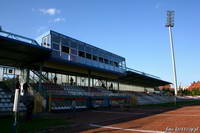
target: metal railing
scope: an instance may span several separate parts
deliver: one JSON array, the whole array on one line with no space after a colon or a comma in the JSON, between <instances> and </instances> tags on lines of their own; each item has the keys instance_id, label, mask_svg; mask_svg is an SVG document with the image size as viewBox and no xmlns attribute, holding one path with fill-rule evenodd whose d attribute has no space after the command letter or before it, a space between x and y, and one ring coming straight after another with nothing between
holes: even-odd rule
<instances>
[{"instance_id":1,"label":"metal railing","mask_svg":"<svg viewBox=\"0 0 200 133\"><path fill-rule=\"evenodd\" d=\"M156 76L146 73L133 69L126 67L126 70L129 71L142 75L147 76L152 78L161 79L160 77Z\"/></svg>"},{"instance_id":2,"label":"metal railing","mask_svg":"<svg viewBox=\"0 0 200 133\"><path fill-rule=\"evenodd\" d=\"M0 36L2 36L13 39L20 41L21 41L31 44L36 45L40 46L39 45L36 40L34 40L30 38L25 37L23 36L8 32L4 31L0 28Z\"/></svg>"}]
</instances>

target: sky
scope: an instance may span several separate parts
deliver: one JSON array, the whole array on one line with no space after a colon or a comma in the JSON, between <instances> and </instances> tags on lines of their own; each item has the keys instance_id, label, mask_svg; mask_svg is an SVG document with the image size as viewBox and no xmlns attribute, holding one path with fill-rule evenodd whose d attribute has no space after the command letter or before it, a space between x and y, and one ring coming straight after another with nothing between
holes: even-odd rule
<instances>
[{"instance_id":1,"label":"sky","mask_svg":"<svg viewBox=\"0 0 200 133\"><path fill-rule=\"evenodd\" d=\"M74 38L119 55L126 58L127 67L134 69L158 76L162 79L173 83L173 78L171 58L168 29L165 27L166 21L166 10L175 10L175 25L173 28L173 34L177 72L178 85L186 86L190 84L191 82L200 80L200 63L199 59L200 43L200 7L199 9L200 1L198 0L31 0L0 0L0 24L5 31L9 31L17 34L36 39L40 35L50 29Z\"/></svg>"}]
</instances>

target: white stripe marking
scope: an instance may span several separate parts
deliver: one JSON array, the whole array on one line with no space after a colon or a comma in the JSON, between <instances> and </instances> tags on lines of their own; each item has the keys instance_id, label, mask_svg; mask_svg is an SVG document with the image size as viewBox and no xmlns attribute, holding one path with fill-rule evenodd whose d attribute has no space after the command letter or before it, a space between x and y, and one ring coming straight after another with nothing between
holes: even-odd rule
<instances>
[{"instance_id":1,"label":"white stripe marking","mask_svg":"<svg viewBox=\"0 0 200 133\"><path fill-rule=\"evenodd\" d=\"M102 128L113 129L120 130L129 131L133 131L134 133L134 131L146 133L166 133L162 131L146 130L132 129L125 128L121 128L110 126L104 126L93 124L89 124L90 126L95 127Z\"/></svg>"}]
</instances>

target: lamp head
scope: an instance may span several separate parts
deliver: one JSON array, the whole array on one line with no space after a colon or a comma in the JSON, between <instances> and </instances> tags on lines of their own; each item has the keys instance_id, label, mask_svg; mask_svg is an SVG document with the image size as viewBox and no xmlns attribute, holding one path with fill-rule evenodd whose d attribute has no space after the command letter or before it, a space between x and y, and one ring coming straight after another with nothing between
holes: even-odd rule
<instances>
[{"instance_id":1,"label":"lamp head","mask_svg":"<svg viewBox=\"0 0 200 133\"><path fill-rule=\"evenodd\" d=\"M174 27L174 13L175 15L174 11L167 11L167 22L165 26L168 27Z\"/></svg>"}]
</instances>

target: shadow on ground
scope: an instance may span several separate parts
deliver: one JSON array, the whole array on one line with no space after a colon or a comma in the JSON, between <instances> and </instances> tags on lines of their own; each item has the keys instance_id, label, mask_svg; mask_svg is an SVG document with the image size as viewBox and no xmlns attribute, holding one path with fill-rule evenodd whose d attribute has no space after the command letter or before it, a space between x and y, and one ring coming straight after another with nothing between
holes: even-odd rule
<instances>
[{"instance_id":1,"label":"shadow on ground","mask_svg":"<svg viewBox=\"0 0 200 133\"><path fill-rule=\"evenodd\" d=\"M53 115L58 118L59 117L63 119L70 119L74 124L63 130L63 129L57 131L57 133L72 133L83 132L88 130L98 128L90 126L90 124L95 124L105 126L126 122L143 118L156 115L156 114L160 114L171 111L176 110L180 108L188 106L199 105L199 102L193 102L195 103L190 102L188 105L188 103L184 104L182 103L175 106L170 106L170 104L166 106L160 105L154 106L156 105L140 106L130 108L127 110L122 110L119 108L104 109L88 110L77 112L75 114L69 113L57 113ZM140 127L141 122L139 125L135 125L130 128L140 128ZM147 123L142 123L145 124L149 124ZM152 120L153 121L148 121L150 122L154 121ZM106 128L105 131L107 131Z\"/></svg>"}]
</instances>

